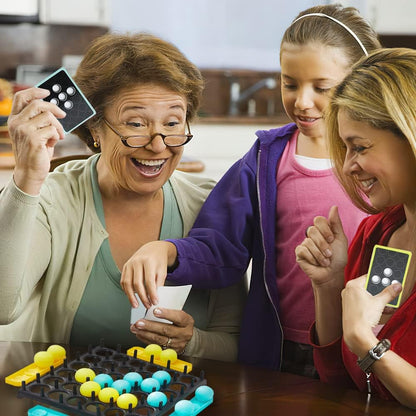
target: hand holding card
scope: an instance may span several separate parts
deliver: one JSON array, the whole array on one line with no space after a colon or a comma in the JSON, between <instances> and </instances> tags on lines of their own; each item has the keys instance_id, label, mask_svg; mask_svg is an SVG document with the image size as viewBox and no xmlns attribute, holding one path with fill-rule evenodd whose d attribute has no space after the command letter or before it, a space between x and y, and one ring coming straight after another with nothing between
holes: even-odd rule
<instances>
[{"instance_id":1,"label":"hand holding card","mask_svg":"<svg viewBox=\"0 0 416 416\"><path fill-rule=\"evenodd\" d=\"M146 309L138 298L139 303L139 307L131 309L131 318L130 323L132 324L141 319L145 319L167 323L171 324L172 322L154 316L153 312L156 307L161 307L171 309L182 310L184 304L189 294L192 285L187 285L183 286L162 286L158 288L158 293L159 303L146 310Z\"/></svg>"},{"instance_id":2,"label":"hand holding card","mask_svg":"<svg viewBox=\"0 0 416 416\"><path fill-rule=\"evenodd\" d=\"M412 253L409 251L403 250L377 245L375 245L373 250L366 282L366 290L373 295L380 293L383 289L391 284L398 282L404 287L407 273ZM390 303L386 305L397 308L400 304L402 292Z\"/></svg>"},{"instance_id":3,"label":"hand holding card","mask_svg":"<svg viewBox=\"0 0 416 416\"><path fill-rule=\"evenodd\" d=\"M49 90L50 95L43 100L45 100L55 104L66 113L66 117L60 120L66 134L70 132L96 114L94 109L82 93L74 81L63 67L61 68L37 85L37 87Z\"/></svg>"}]
</instances>

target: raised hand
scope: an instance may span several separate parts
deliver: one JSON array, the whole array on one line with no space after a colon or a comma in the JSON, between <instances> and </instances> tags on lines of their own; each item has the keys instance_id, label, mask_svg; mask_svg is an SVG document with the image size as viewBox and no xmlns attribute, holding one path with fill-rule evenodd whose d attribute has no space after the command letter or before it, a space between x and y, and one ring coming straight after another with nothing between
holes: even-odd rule
<instances>
[{"instance_id":1,"label":"raised hand","mask_svg":"<svg viewBox=\"0 0 416 416\"><path fill-rule=\"evenodd\" d=\"M65 117L65 112L54 104L41 100L49 95L49 90L37 88L31 88L15 93L11 113L8 119L8 128L13 144L15 159L14 180L19 189L31 195L37 195L50 169L50 161L53 155L54 147L57 142L64 138L64 130L58 119Z\"/></svg>"},{"instance_id":2,"label":"raised hand","mask_svg":"<svg viewBox=\"0 0 416 416\"><path fill-rule=\"evenodd\" d=\"M314 221L314 225L309 227L307 231L307 237L296 249L296 261L305 273L310 277L313 284L318 286L333 281L333 279L340 279L347 261L348 242L342 226L337 207L333 206L329 212L328 219L322 216L315 217ZM343 285L343 281L338 283Z\"/></svg>"}]
</instances>

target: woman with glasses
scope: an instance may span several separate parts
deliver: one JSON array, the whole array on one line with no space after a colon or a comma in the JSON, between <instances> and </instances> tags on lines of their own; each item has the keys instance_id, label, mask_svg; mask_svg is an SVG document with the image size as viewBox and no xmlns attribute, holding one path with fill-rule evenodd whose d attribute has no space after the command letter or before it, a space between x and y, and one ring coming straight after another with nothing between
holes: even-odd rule
<instances>
[{"instance_id":1,"label":"woman with glasses","mask_svg":"<svg viewBox=\"0 0 416 416\"><path fill-rule=\"evenodd\" d=\"M86 160L70 161L48 174L55 144L65 136L59 120L66 115L55 105L43 100L49 93L45 90L33 87L16 94L8 126L14 145L16 163L13 179L0 195L1 258L0 339L68 343L75 345L97 344L130 346L153 343L190 355L225 360L236 360L240 320L244 291L242 284L223 290L192 290L182 310L157 308L153 314L174 324L142 319L130 326L131 305L120 285L121 272L128 259L144 244L149 241L186 236L202 204L214 185L212 181L175 170L181 158L185 144L192 140L189 124L198 109L203 85L201 74L173 45L150 35L140 34L131 36L108 34L95 40L82 60L75 77L76 82L96 111L96 115L76 130L77 134L96 154Z\"/></svg>"}]
</instances>

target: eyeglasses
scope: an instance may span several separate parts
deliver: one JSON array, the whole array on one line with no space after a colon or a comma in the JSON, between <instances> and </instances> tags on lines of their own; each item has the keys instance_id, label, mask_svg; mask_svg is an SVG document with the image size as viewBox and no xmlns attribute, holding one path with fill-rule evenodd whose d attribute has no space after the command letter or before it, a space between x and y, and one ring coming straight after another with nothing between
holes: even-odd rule
<instances>
[{"instance_id":1,"label":"eyeglasses","mask_svg":"<svg viewBox=\"0 0 416 416\"><path fill-rule=\"evenodd\" d=\"M165 135L161 133L155 133L152 135L131 135L125 136L120 133L104 118L103 119L106 124L113 132L119 136L123 144L128 147L135 148L139 148L147 146L157 136L161 136L162 139L165 145L169 147L179 147L184 145L190 141L194 136L190 133L190 129L188 121L186 121L187 128L189 133L181 135L177 134L173 134Z\"/></svg>"}]
</instances>

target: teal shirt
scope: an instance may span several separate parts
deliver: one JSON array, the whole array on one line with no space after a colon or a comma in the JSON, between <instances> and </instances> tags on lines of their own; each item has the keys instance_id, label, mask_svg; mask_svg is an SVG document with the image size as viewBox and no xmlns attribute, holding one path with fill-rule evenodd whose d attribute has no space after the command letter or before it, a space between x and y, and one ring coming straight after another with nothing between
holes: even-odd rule
<instances>
[{"instance_id":1,"label":"teal shirt","mask_svg":"<svg viewBox=\"0 0 416 416\"><path fill-rule=\"evenodd\" d=\"M130 318L131 306L120 284L121 273L112 256L108 238L103 241L95 260L94 264L73 323L70 341L70 345L98 345L102 339L106 346L113 347L120 343L122 347L130 347L140 344L135 335L130 332ZM177 202L169 181L163 187L164 203L163 218L159 239L178 238L183 237L183 224ZM105 220L101 194L99 188L95 161L91 166L91 172L94 203L99 218L105 229ZM100 319L96 320L98 315Z\"/></svg>"}]
</instances>

